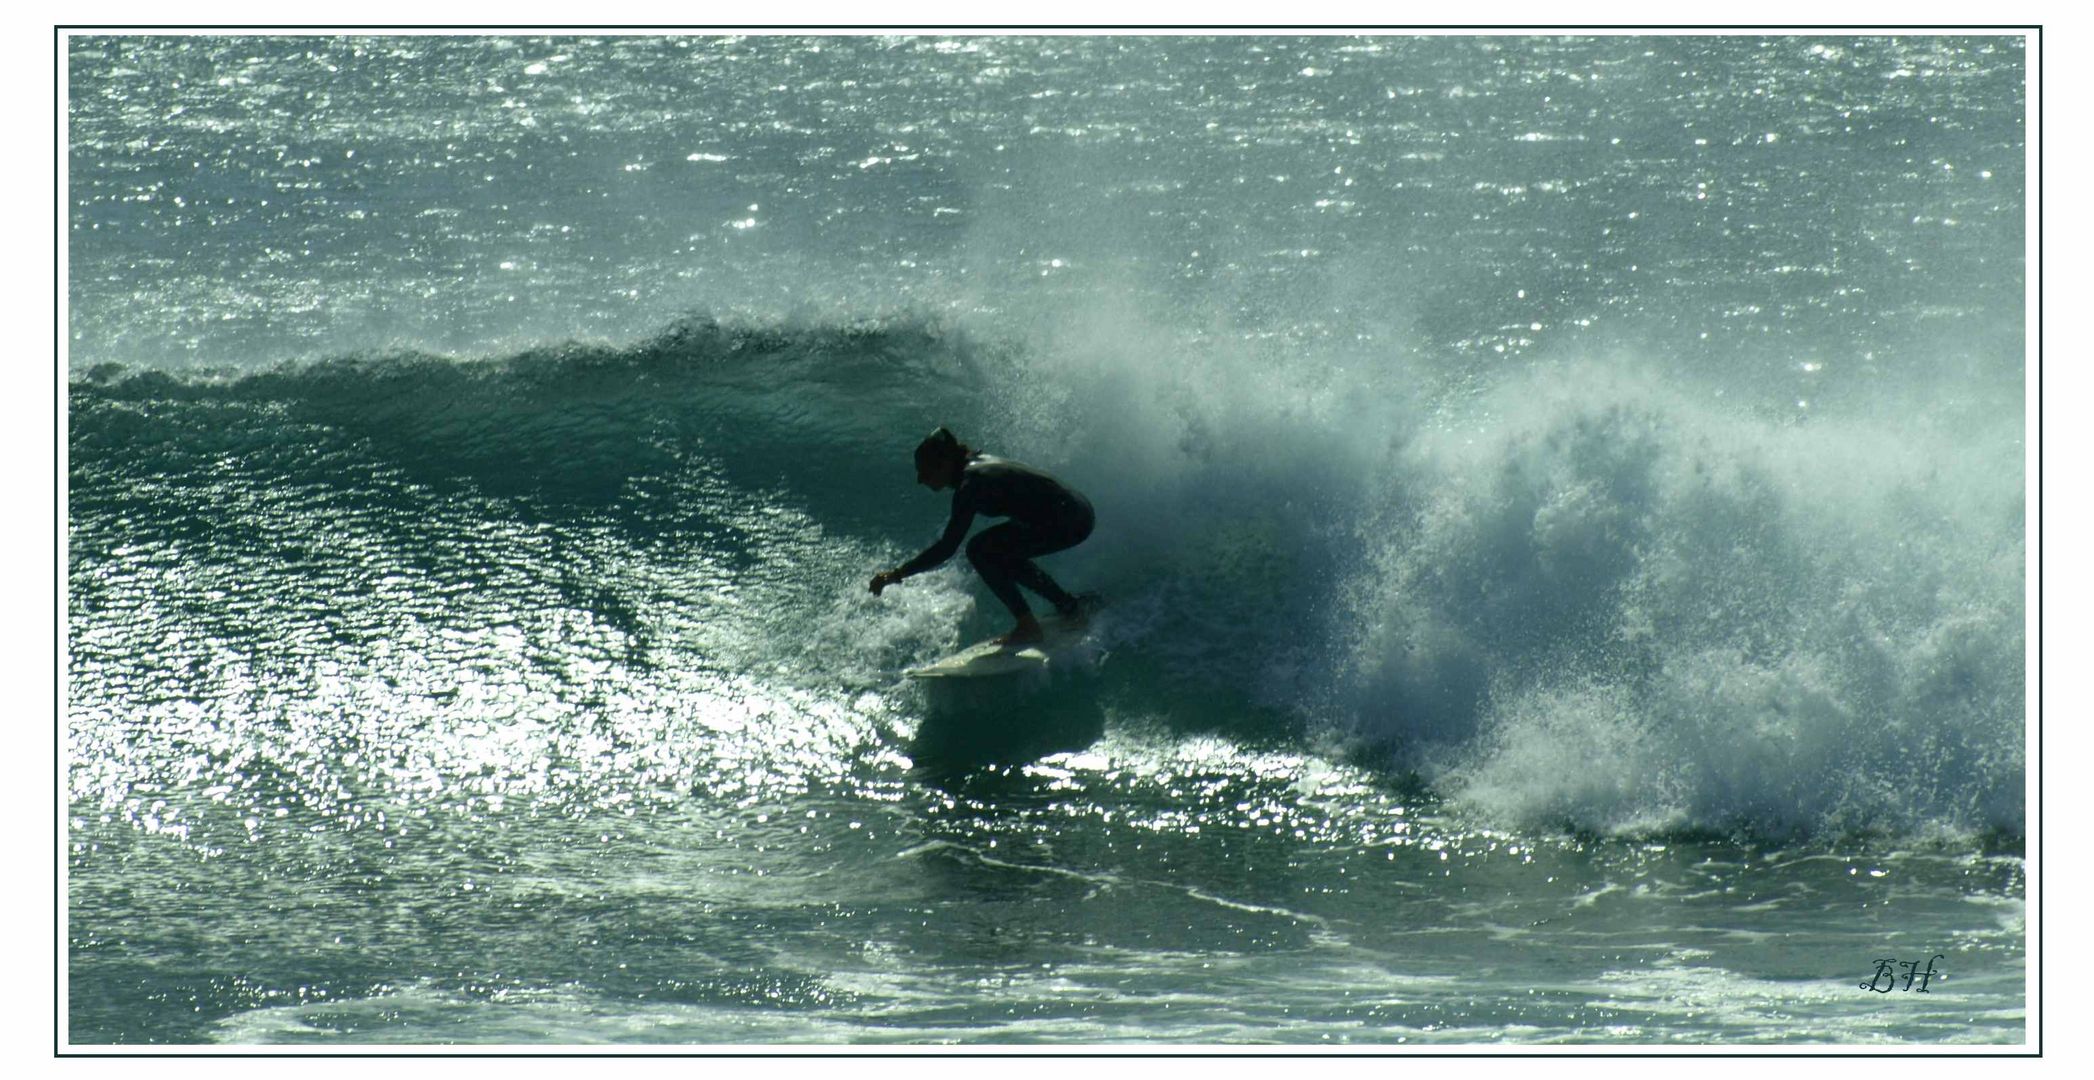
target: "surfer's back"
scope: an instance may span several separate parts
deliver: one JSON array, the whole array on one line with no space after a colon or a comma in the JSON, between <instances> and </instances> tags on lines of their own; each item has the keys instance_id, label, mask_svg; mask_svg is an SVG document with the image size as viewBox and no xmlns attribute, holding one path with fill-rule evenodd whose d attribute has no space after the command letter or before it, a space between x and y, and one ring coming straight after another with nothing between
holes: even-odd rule
<instances>
[{"instance_id":1,"label":"surfer's back","mask_svg":"<svg viewBox=\"0 0 2094 1080\"><path fill-rule=\"evenodd\" d=\"M956 501L964 499L975 513L1032 522L1062 521L1075 512L1089 517L1092 509L1087 499L1046 472L1020 463L984 454L977 454L969 460L955 496Z\"/></svg>"}]
</instances>

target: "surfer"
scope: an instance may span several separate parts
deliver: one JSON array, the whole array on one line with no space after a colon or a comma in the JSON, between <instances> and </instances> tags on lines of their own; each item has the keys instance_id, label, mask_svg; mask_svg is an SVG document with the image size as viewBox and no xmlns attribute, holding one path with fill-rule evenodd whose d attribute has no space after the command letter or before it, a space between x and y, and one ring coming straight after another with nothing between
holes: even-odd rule
<instances>
[{"instance_id":1,"label":"surfer","mask_svg":"<svg viewBox=\"0 0 2094 1080\"><path fill-rule=\"evenodd\" d=\"M1094 524L1094 509L1085 497L1042 471L975 451L942 426L915 448L917 482L935 491L954 488L950 519L941 537L915 558L873 577L869 587L874 594L906 578L937 567L953 555L977 514L1010 519L982 531L967 543L967 557L992 592L1015 616L1016 628L998 640L1007 645L1041 641L1045 633L1019 591L1021 585L1051 602L1064 618L1080 618L1083 605L1030 560L1075 546L1089 536Z\"/></svg>"}]
</instances>

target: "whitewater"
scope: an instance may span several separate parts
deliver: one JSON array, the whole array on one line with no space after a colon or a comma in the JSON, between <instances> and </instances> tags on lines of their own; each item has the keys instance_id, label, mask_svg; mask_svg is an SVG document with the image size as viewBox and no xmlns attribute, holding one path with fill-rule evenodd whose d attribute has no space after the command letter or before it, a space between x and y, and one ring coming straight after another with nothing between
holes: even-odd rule
<instances>
[{"instance_id":1,"label":"whitewater","mask_svg":"<svg viewBox=\"0 0 2094 1080\"><path fill-rule=\"evenodd\" d=\"M74 37L67 39L66 1021L71 1043L1348 1045L2021 1043L2026 1019L2026 52L2019 36ZM950 710L902 675L1008 622L962 559L873 597L865 583L938 535L947 502L916 487L909 451L939 424L981 449L1051 470L1093 500L1097 533L1043 563L1062 583L1111 598L1085 659L1046 690ZM1932 986L1879 978L1879 961L1939 958Z\"/></svg>"}]
</instances>

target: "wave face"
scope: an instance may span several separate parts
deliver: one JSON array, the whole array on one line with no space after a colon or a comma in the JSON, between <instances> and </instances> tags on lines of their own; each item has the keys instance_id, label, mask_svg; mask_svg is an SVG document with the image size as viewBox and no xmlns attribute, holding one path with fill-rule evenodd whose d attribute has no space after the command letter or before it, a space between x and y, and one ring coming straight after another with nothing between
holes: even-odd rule
<instances>
[{"instance_id":1,"label":"wave face","mask_svg":"<svg viewBox=\"0 0 2094 1080\"><path fill-rule=\"evenodd\" d=\"M248 573L294 582L311 568L287 554L255 567L255 545L287 498L320 518L370 516L397 522L387 558L418 558L407 522L440 504L453 529L511 533L520 522L600 522L632 558L651 559L696 542L720 566L763 563L778 534L713 525L721 488L790 516L824 564L734 664L785 668L837 694L878 684L877 663L936 645L835 596L936 533L944 505L907 482L907 450L935 422L1001 437L996 451L1049 464L1091 494L1107 527L1095 542L1054 561L1066 581L1112 594L1128 692L1143 710L1193 728L1249 722L1273 735L1354 738L1490 821L1630 833L2018 832L2022 819L2023 609L2021 450L2015 427L1971 428L1959 409L1915 424L1775 423L1710 404L1620 363L1526 373L1434 417L1392 388L1223 356L1158 370L988 342L920 321L840 327L740 327L692 318L628 349L573 346L475 362L412 355L346 359L222 379L105 370L73 386L72 438L75 598L93 600L100 542L191 541L189 558L248 561ZM611 584L588 603L612 619L672 598L617 597ZM939 595L971 596L966 575L947 569ZM231 471L251 497L229 500L211 481ZM1264 719L1218 721L1215 708Z\"/></svg>"}]
</instances>

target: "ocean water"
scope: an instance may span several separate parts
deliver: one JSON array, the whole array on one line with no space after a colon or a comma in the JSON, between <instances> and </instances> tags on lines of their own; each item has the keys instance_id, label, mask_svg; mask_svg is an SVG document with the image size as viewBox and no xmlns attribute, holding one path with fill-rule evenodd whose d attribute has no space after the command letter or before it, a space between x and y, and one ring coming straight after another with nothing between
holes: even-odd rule
<instances>
[{"instance_id":1,"label":"ocean water","mask_svg":"<svg viewBox=\"0 0 2094 1080\"><path fill-rule=\"evenodd\" d=\"M1036 1045L2019 1044L2025 1039L2025 46L2017 36L1170 37L81 37L69 37L65 1024L72 1044L1021 1044ZM1067 479L1098 506L1095 537L1043 564L1069 586L1110 598L1090 642L1039 686L935 696L900 672L1003 627L963 560L872 597L865 582L936 537L946 501L915 486L908 451L933 425Z\"/></svg>"}]
</instances>

